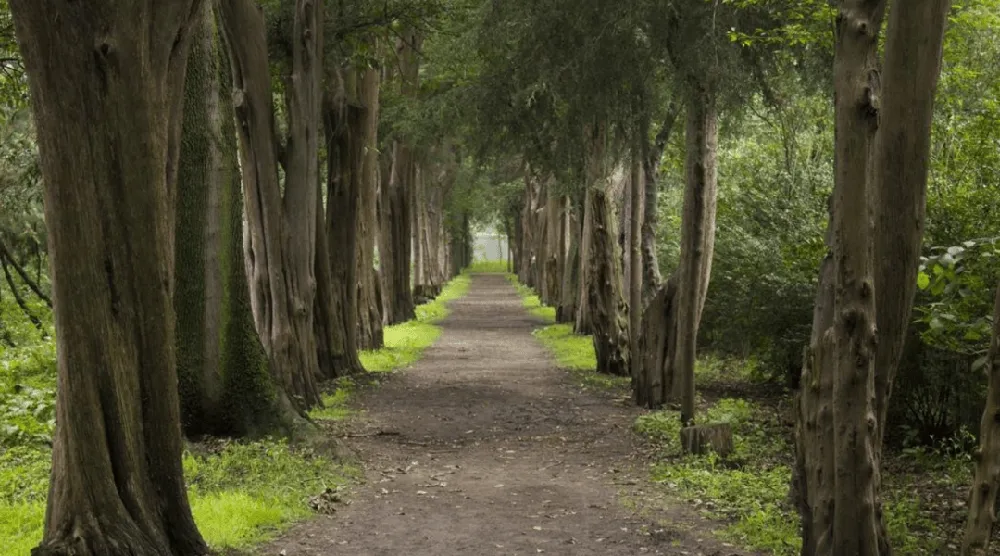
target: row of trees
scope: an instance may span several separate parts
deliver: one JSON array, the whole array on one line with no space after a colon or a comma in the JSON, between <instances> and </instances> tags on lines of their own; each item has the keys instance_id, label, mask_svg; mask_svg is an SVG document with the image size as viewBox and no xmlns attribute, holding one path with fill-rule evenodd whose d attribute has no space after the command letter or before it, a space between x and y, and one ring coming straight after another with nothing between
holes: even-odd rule
<instances>
[{"instance_id":1,"label":"row of trees","mask_svg":"<svg viewBox=\"0 0 1000 556\"><path fill-rule=\"evenodd\" d=\"M500 96L513 108L496 127L519 141L525 174L522 201L507 216L517 273L579 333L593 335L599 371L631 376L635 402L652 408L677 403L685 426L694 424L696 346L712 269L717 218L719 121L761 98L770 106L782 105L775 88L787 73L797 72L833 92L835 140L825 259L819 268L810 338L798 382L794 493L803 519L803 554L890 554L879 497L881 464L889 402L910 324L921 264L934 102L951 2L931 0L889 10L887 2L840 2L832 13L818 4L749 2L672 6L661 13L645 12L643 3L587 8L525 5L487 18L486 28L519 29L502 47L508 56L487 55L508 84L495 83ZM663 281L656 257L657 195L664 146L670 142L683 112L683 196L676 265ZM989 540L998 483L995 412L996 380L991 374L990 396L980 432L982 457L977 472L964 551L984 550ZM517 63L525 52L545 52L534 73ZM569 53L556 46L559 40L585 45ZM996 366L996 338L985 367ZM829 21L835 22L832 40L826 35Z\"/></svg>"},{"instance_id":2,"label":"row of trees","mask_svg":"<svg viewBox=\"0 0 1000 556\"><path fill-rule=\"evenodd\" d=\"M57 427L44 539L36 554L202 554L208 552L190 514L181 466L182 438L210 435L310 434L307 410L322 405L321 382L363 371L357 351L382 347L384 326L414 318L414 304L436 296L448 278L470 262L471 186L456 185L460 177L472 183L467 158L446 135L428 142L415 131L422 116L416 106L427 93L420 84L422 38L445 13L445 2L356 2L221 0L180 0L168 2L8 2L20 50L12 49L5 86L29 88L42 184L50 276L33 280L11 253L2 249L4 271L13 268L43 296L45 281L51 284L58 343Z\"/></svg>"},{"instance_id":3,"label":"row of trees","mask_svg":"<svg viewBox=\"0 0 1000 556\"><path fill-rule=\"evenodd\" d=\"M187 506L180 466L181 435L291 433L309 429L305 411L320 404L321 381L362 371L356 351L380 346L383 325L412 319L415 301L435 296L446 279L470 262L469 232L475 220L496 220L509 235L515 272L580 333L593 334L599 371L632 377L635 403L649 407L678 404L685 426L695 422L695 361L706 318L715 338L736 324L733 292L713 290L713 266L722 268L725 287L747 283L745 266L715 256L717 243L732 253L735 215L798 248L786 273L801 277L797 288L777 290L776 313L805 305L804 315L748 320L779 323L775 332L740 331L738 335L785 353L798 393L795 497L800 504L805 554L888 554L879 498L880 472L890 395L908 333L921 263L934 291L970 289L955 272L929 270L923 238L932 140L971 129L933 117L946 26L994 0L928 0L892 6L883 1L732 1L689 3L660 0L569 2L235 0L103 1L100 7L35 0L9 0L21 53L6 35L5 95L15 98L28 72L37 141L3 141L2 160L24 160L37 142L45 200L45 233L24 233L0 258L23 281L47 239L50 276L33 279L40 293L51 283L59 348L59 388L52 488L41 554L197 554L205 552ZM780 167L786 183L772 190L754 175L739 194L770 200L739 206L722 196L729 151L719 146L752 128L731 126L758 109L780 140L754 158ZM986 546L1000 471L995 376L981 431L983 455L972 500L966 550ZM758 253L750 253L760 280L773 279ZM986 369L1000 370L995 329ZM949 322L935 307L917 317ZM37 222L21 216L17 229L38 229ZM811 126L815 141L802 143L802 129ZM680 204L680 219L662 207Z\"/></svg>"}]
</instances>

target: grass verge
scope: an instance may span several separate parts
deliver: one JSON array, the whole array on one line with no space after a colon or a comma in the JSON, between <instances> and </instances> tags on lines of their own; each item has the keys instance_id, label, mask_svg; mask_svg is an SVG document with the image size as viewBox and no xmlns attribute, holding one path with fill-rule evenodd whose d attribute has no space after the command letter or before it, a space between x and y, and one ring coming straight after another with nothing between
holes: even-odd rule
<instances>
[{"instance_id":1,"label":"grass verge","mask_svg":"<svg viewBox=\"0 0 1000 556\"><path fill-rule=\"evenodd\" d=\"M555 308L544 305L537 294L529 287L518 282L516 276L508 273L507 278L516 288L522 299L523 306L532 314L549 325L536 329L533 334L554 356L559 367L570 371L576 380L585 387L597 389L618 389L629 386L629 378L596 373L596 358L592 336L575 334L571 324L555 324Z\"/></svg>"}]
</instances>

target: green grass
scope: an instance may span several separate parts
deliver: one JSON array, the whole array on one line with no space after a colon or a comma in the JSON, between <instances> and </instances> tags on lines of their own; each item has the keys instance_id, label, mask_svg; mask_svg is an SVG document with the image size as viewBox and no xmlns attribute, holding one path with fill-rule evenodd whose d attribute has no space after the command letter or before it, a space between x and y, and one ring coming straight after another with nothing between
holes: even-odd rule
<instances>
[{"instance_id":1,"label":"green grass","mask_svg":"<svg viewBox=\"0 0 1000 556\"><path fill-rule=\"evenodd\" d=\"M474 262L467 268L467 272L472 273L508 273L507 262L502 260L490 260L488 261L483 260Z\"/></svg>"},{"instance_id":2,"label":"green grass","mask_svg":"<svg viewBox=\"0 0 1000 556\"><path fill-rule=\"evenodd\" d=\"M349 405L350 398L354 391L356 386L354 381L349 377L345 377L338 379L335 383L335 389L331 392L325 393L322 397L323 407L310 411L309 415L312 419L322 421L342 421L347 419L357 413Z\"/></svg>"},{"instance_id":3,"label":"green grass","mask_svg":"<svg viewBox=\"0 0 1000 556\"><path fill-rule=\"evenodd\" d=\"M466 273L456 277L443 288L441 294L431 302L416 307L415 311L417 316L415 320L385 327L383 331L384 337L384 346L377 350L363 351L359 354L362 365L370 372L384 373L394 371L408 366L417 361L422 355L424 350L431 346L440 337L441 329L435 325L449 314L448 303L467 294L471 281L470 276Z\"/></svg>"},{"instance_id":4,"label":"green grass","mask_svg":"<svg viewBox=\"0 0 1000 556\"><path fill-rule=\"evenodd\" d=\"M592 336L574 334L572 324L550 324L534 331L533 334L554 356L559 367L571 371L575 379L583 386L598 389L619 389L629 384L629 378L596 373L596 357ZM522 299L523 305L531 314L548 323L555 323L555 309L544 305L537 294L529 287L518 282L516 276L508 273L507 278L516 288Z\"/></svg>"}]
</instances>

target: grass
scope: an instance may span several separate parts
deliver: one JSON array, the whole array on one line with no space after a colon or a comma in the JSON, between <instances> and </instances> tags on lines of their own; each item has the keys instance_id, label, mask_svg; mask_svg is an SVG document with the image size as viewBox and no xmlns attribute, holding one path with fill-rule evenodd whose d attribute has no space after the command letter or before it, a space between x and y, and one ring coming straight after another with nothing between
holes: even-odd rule
<instances>
[{"instance_id":1,"label":"grass","mask_svg":"<svg viewBox=\"0 0 1000 556\"><path fill-rule=\"evenodd\" d=\"M592 336L575 334L571 324L555 324L555 309L544 305L537 294L529 287L518 282L516 276L508 273L507 278L516 287L524 306L530 313L546 323L554 323L535 330L533 334L554 356L559 367L570 371L579 384L585 387L597 389L620 389L629 385L629 378L596 373L596 357Z\"/></svg>"},{"instance_id":2,"label":"grass","mask_svg":"<svg viewBox=\"0 0 1000 556\"><path fill-rule=\"evenodd\" d=\"M634 430L652 441L658 449L657 460L651 468L651 477L673 495L688 501L705 516L726 523L718 534L729 542L779 556L796 556L801 548L798 515L789 497L793 454L791 431L785 418L787 406L738 398L722 398L710 403L700 400L698 422L729 423L733 426L734 453L724 461L714 454L703 456L682 455L679 443L680 422L679 412L665 410L643 414L634 422ZM950 516L949 520L931 517L932 505L960 506L970 483L968 460L940 453L927 454L918 452L903 455L907 469L900 469L900 455L890 457L884 477L884 509L890 541L899 554L929 555L954 552L946 540L950 534L941 527L942 521L959 521L965 516ZM720 361L706 356L698 381L715 383L720 377ZM741 363L721 375L745 377L748 366Z\"/></svg>"},{"instance_id":3,"label":"grass","mask_svg":"<svg viewBox=\"0 0 1000 556\"><path fill-rule=\"evenodd\" d=\"M507 273L508 269L506 261L500 260L482 260L473 262L467 269L467 272L472 273Z\"/></svg>"},{"instance_id":4,"label":"grass","mask_svg":"<svg viewBox=\"0 0 1000 556\"><path fill-rule=\"evenodd\" d=\"M448 303L466 295L470 286L471 278L466 272L452 279L443 289L441 294L431 302L416 307L416 320L384 327L384 346L378 350L362 351L359 355L363 366L370 372L382 373L394 371L409 366L421 357L424 350L431 346L440 337L441 329L435 325L449 314Z\"/></svg>"}]
</instances>

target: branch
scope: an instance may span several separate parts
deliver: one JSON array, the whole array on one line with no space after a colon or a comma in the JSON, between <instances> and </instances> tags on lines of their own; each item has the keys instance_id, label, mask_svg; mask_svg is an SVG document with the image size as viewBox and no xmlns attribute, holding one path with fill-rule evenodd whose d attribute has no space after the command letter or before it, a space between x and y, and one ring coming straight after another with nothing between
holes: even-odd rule
<instances>
[{"instance_id":1,"label":"branch","mask_svg":"<svg viewBox=\"0 0 1000 556\"><path fill-rule=\"evenodd\" d=\"M8 268L8 262L6 257L2 257L0 261L0 266L2 266L6 281L11 290L17 304L38 330L44 333L44 326L40 319L33 314L27 306L23 298L20 294L16 285L13 280Z\"/></svg>"},{"instance_id":2,"label":"branch","mask_svg":"<svg viewBox=\"0 0 1000 556\"><path fill-rule=\"evenodd\" d=\"M31 278L21 265L15 259L7 248L5 243L0 240L0 254L15 270L19 276L38 297L45 302L48 307L52 309L53 305L51 298L43 292L39 285L34 281Z\"/></svg>"}]
</instances>

